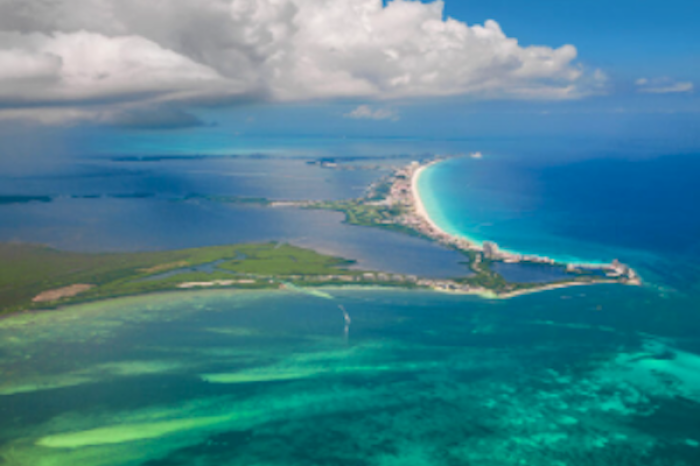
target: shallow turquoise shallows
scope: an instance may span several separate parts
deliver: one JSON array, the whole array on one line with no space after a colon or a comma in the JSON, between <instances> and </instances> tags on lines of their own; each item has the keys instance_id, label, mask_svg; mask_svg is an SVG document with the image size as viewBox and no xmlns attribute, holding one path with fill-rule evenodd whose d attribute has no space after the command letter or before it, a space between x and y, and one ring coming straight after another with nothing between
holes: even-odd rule
<instances>
[{"instance_id":1,"label":"shallow turquoise shallows","mask_svg":"<svg viewBox=\"0 0 700 466\"><path fill-rule=\"evenodd\" d=\"M432 465L473 464L492 466L543 465L697 464L700 459L700 360L696 330L700 317L687 310L692 300L679 296L663 298L652 289L601 285L498 301L421 292L327 290L332 299L291 292L188 292L114 300L51 312L18 316L0 321L0 463L11 466L182 465L317 465L321 464ZM345 307L353 322L347 328L339 304Z\"/></svg>"}]
</instances>

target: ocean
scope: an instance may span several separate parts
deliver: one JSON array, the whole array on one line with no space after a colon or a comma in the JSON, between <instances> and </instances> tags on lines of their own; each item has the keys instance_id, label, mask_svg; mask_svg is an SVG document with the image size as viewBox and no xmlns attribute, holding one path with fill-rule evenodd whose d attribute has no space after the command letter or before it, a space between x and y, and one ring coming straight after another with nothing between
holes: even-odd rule
<instances>
[{"instance_id":1,"label":"ocean","mask_svg":"<svg viewBox=\"0 0 700 466\"><path fill-rule=\"evenodd\" d=\"M691 154L562 155L552 150L518 152L516 145L484 152L483 159L456 158L434 166L421 179L420 191L432 216L447 230L478 240L494 240L506 249L590 262L620 259L641 271L644 286L600 285L555 290L504 300L415 291L333 288L323 298L298 291L194 291L125 298L0 319L0 465L17 466L345 465L603 465L693 466L700 463L700 306L698 186L693 182L700 160ZM299 160L117 162L103 159L90 162L91 172L105 175L99 183L73 173L4 186L2 195L51 195L51 201L0 204L0 238L44 241L69 249L98 251L185 247L270 237L321 245L357 261L450 275L465 269L453 253L421 239L343 224L337 213L288 211L207 202L174 202L180 194L194 191L209 195L343 197L355 194L381 172L328 171ZM513 280L532 281L552 270L504 268ZM269 164L278 164L274 186L253 179ZM153 196L116 197L109 195L142 192ZM83 193L105 195L95 198L72 197ZM456 150L480 149L471 142ZM347 326L340 305L352 319Z\"/></svg>"},{"instance_id":2,"label":"ocean","mask_svg":"<svg viewBox=\"0 0 700 466\"><path fill-rule=\"evenodd\" d=\"M444 230L479 242L494 241L503 249L515 252L548 256L559 260L588 263L606 263L618 259L637 268L653 282L672 286L693 286L700 274L696 264L700 263L700 217L697 204L700 194L697 176L700 171L700 154L690 154L634 158L593 154L591 158L569 162L546 156L519 157L486 154L481 160L463 156L430 166L419 179L419 191L431 218ZM685 277L678 277L681 268Z\"/></svg>"}]
</instances>

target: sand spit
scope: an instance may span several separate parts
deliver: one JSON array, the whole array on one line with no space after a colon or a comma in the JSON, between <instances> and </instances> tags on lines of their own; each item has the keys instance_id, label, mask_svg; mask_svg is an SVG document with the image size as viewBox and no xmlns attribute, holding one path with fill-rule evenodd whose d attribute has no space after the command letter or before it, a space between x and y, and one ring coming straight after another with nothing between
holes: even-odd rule
<instances>
[{"instance_id":1,"label":"sand spit","mask_svg":"<svg viewBox=\"0 0 700 466\"><path fill-rule=\"evenodd\" d=\"M94 287L96 285L88 284L75 284L72 285L56 289L44 291L33 298L32 302L38 303L55 301L63 298L72 297L84 292Z\"/></svg>"}]
</instances>

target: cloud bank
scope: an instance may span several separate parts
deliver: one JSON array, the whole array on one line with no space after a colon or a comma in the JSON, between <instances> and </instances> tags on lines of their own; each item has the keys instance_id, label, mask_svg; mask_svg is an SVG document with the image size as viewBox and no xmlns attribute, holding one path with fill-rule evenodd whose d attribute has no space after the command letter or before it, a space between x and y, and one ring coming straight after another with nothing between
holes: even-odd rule
<instances>
[{"instance_id":1,"label":"cloud bank","mask_svg":"<svg viewBox=\"0 0 700 466\"><path fill-rule=\"evenodd\" d=\"M246 100L291 101L325 99L389 99L468 95L479 98L560 99L585 95L598 80L598 73L587 74L576 62L576 47L521 46L516 39L508 37L494 20L473 26L444 16L442 1L424 4L418 1L395 0L383 5L382 0L197 0L0 0L0 117L11 118L43 110L42 118L82 115L108 121L133 113L131 107L227 105Z\"/></svg>"}]
</instances>

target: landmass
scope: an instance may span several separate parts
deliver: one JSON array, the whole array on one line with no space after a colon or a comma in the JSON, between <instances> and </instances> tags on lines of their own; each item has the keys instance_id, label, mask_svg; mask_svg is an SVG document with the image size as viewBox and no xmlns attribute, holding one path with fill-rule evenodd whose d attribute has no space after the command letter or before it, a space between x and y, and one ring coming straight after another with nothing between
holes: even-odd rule
<instances>
[{"instance_id":1,"label":"landmass","mask_svg":"<svg viewBox=\"0 0 700 466\"><path fill-rule=\"evenodd\" d=\"M338 201L270 201L266 199L192 195L182 199L248 204L260 207L296 207L344 212L348 224L382 228L429 239L465 255L465 276L451 279L439 279L358 269L353 261L282 243L241 244L170 251L134 253L90 254L60 251L44 246L16 243L0 243L0 314L36 309L43 309L87 301L154 292L199 288L265 289L285 288L294 289L344 285L400 287L479 295L490 298L508 298L550 289L595 284L619 284L638 285L642 282L634 270L616 260L610 264L592 265L558 262L547 257L515 254L503 251L493 242L476 243L444 231L432 221L422 204L417 185L420 174L435 160L424 163L416 162L397 168L389 175L370 186L364 196L358 199ZM566 271L566 278L545 283L511 283L491 268L495 262L546 264Z\"/></svg>"},{"instance_id":2,"label":"landmass","mask_svg":"<svg viewBox=\"0 0 700 466\"><path fill-rule=\"evenodd\" d=\"M268 289L288 288L293 289L337 285L371 285L417 287L418 277L354 269L355 262L283 243L272 242L257 244L241 244L155 252L95 254L61 251L44 246L18 243L0 243L0 314L7 314L26 310L54 308L63 305L138 294L196 288Z\"/></svg>"}]
</instances>

